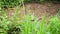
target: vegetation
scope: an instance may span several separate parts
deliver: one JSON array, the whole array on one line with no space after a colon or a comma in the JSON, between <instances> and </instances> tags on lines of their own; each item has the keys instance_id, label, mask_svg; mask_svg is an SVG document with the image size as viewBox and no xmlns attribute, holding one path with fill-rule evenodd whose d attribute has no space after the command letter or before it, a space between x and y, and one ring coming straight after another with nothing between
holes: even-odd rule
<instances>
[{"instance_id":1,"label":"vegetation","mask_svg":"<svg viewBox=\"0 0 60 34\"><path fill-rule=\"evenodd\" d=\"M54 3L57 4L55 3L60 3L60 0L51 0L53 4Z\"/></svg>"},{"instance_id":2,"label":"vegetation","mask_svg":"<svg viewBox=\"0 0 60 34\"><path fill-rule=\"evenodd\" d=\"M10 8L11 6L11 8L21 4L23 4L23 2L30 2L35 1L41 3L45 1L50 1L48 0L0 0L1 7L4 8ZM51 2L56 3L60 3L60 0L50 0Z\"/></svg>"},{"instance_id":3,"label":"vegetation","mask_svg":"<svg viewBox=\"0 0 60 34\"><path fill-rule=\"evenodd\" d=\"M22 0L0 0L2 6L0 6L4 8L13 7L21 4Z\"/></svg>"},{"instance_id":4,"label":"vegetation","mask_svg":"<svg viewBox=\"0 0 60 34\"><path fill-rule=\"evenodd\" d=\"M42 16L42 20L39 20L37 18L29 14L30 15L26 14L26 15L23 20L20 20L20 18L16 17L17 14L19 13L14 13L11 20L7 20L7 16L4 14L2 16L0 16L0 23L1 25L0 25L0 34L7 34L8 33L8 34L60 34L60 19L58 17L54 16L54 17L51 17L51 19L49 20L48 24L46 25L44 16ZM35 18L35 20L32 20L33 18ZM19 21L18 21L19 20Z\"/></svg>"},{"instance_id":5,"label":"vegetation","mask_svg":"<svg viewBox=\"0 0 60 34\"><path fill-rule=\"evenodd\" d=\"M60 18L56 16L52 16L49 20L47 24L45 22L45 17L43 15L41 20L38 20L38 18L30 14L26 14L24 17L24 19L20 20L22 19L18 17L19 11L18 10L14 10L16 11L12 14L11 19L12 20L8 20L8 17L5 12L2 11L1 7L13 7L18 5L23 1L21 0L22 1L18 0L1 0L0 11L0 34L60 34ZM60 14L59 12L59 14L56 15L59 15ZM42 1L44 0L39 0ZM58 11L60 12L60 10ZM12 3L13 3L13 4L12 5Z\"/></svg>"}]
</instances>

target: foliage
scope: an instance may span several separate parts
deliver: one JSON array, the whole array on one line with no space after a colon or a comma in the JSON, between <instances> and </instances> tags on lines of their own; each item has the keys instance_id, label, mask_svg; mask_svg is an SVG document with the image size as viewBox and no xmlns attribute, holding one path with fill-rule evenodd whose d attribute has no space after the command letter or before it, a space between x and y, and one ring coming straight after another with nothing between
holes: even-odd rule
<instances>
[{"instance_id":1,"label":"foliage","mask_svg":"<svg viewBox=\"0 0 60 34\"><path fill-rule=\"evenodd\" d=\"M56 17L52 17L50 20L49 24L47 26L48 29L47 29L49 33L50 34L60 34L60 19Z\"/></svg>"},{"instance_id":2,"label":"foliage","mask_svg":"<svg viewBox=\"0 0 60 34\"><path fill-rule=\"evenodd\" d=\"M60 0L24 0L26 2L27 1L28 2L32 2L32 1L40 3L42 3L46 1L50 2L51 1L51 2L57 4L55 3L60 3Z\"/></svg>"},{"instance_id":3,"label":"foliage","mask_svg":"<svg viewBox=\"0 0 60 34\"><path fill-rule=\"evenodd\" d=\"M19 30L20 32L20 28L18 27L21 27L16 24L17 19L15 18L19 18L15 16L14 17L15 13L12 17L13 20L8 20L8 18L6 14L7 13L4 13L1 9L0 16L0 34L16 34L20 33Z\"/></svg>"},{"instance_id":4,"label":"foliage","mask_svg":"<svg viewBox=\"0 0 60 34\"><path fill-rule=\"evenodd\" d=\"M23 1L21 0L0 0L2 6L0 7L7 8L12 7L20 5L20 3Z\"/></svg>"},{"instance_id":5,"label":"foliage","mask_svg":"<svg viewBox=\"0 0 60 34\"><path fill-rule=\"evenodd\" d=\"M60 3L60 0L51 0L51 2L57 4L55 3Z\"/></svg>"},{"instance_id":6,"label":"foliage","mask_svg":"<svg viewBox=\"0 0 60 34\"><path fill-rule=\"evenodd\" d=\"M41 19L42 20L38 20L38 18L33 16L34 15L29 14L29 13L25 15L24 19L20 20L22 19L18 17L19 11L18 9L16 10L15 11L12 15L11 18L11 20L6 19L8 18L5 13L4 14L1 10L0 14L3 14L1 15L0 16L0 34L60 34L60 19L56 16L51 17L49 20L48 24L45 23L45 19L43 15Z\"/></svg>"},{"instance_id":7,"label":"foliage","mask_svg":"<svg viewBox=\"0 0 60 34\"><path fill-rule=\"evenodd\" d=\"M46 1L50 1L48 0L0 0L1 7L4 8L8 8L17 6L21 4L23 4L23 2L30 2L34 1L35 3L35 1L41 3L45 2ZM50 0L51 2L56 3L60 3L60 0Z\"/></svg>"},{"instance_id":8,"label":"foliage","mask_svg":"<svg viewBox=\"0 0 60 34\"><path fill-rule=\"evenodd\" d=\"M44 2L46 0L40 0L40 2Z\"/></svg>"},{"instance_id":9,"label":"foliage","mask_svg":"<svg viewBox=\"0 0 60 34\"><path fill-rule=\"evenodd\" d=\"M9 23L7 19L6 21L7 16L3 15L5 16L0 16L0 34L7 34L8 27L7 24Z\"/></svg>"}]
</instances>

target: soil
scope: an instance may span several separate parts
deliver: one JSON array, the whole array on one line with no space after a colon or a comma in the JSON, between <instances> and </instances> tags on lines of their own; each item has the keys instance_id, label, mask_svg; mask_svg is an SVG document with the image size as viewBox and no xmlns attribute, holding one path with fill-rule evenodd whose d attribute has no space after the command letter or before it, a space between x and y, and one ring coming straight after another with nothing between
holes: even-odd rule
<instances>
[{"instance_id":1,"label":"soil","mask_svg":"<svg viewBox=\"0 0 60 34\"><path fill-rule=\"evenodd\" d=\"M41 4L37 3L27 3L26 5L25 3L24 9L25 7L25 11L20 10L22 11L21 13L24 14L22 13L23 12L25 12L25 14L29 12L33 15L39 18L40 20L41 18L41 16L45 16L47 22L48 20L51 16L57 15L56 14L58 10L59 8L60 10L60 4L58 4L46 3ZM23 9L22 7L21 9Z\"/></svg>"},{"instance_id":2,"label":"soil","mask_svg":"<svg viewBox=\"0 0 60 34\"><path fill-rule=\"evenodd\" d=\"M29 12L33 15L40 18L40 17L44 15L47 19L48 18L51 16L55 15L57 12L59 8L60 10L60 4L58 4L46 3L41 4L37 3L28 3L26 4L22 7L21 5L20 12L20 16L22 16ZM12 13L15 8L11 8L7 10L7 15L10 16L11 16Z\"/></svg>"}]
</instances>

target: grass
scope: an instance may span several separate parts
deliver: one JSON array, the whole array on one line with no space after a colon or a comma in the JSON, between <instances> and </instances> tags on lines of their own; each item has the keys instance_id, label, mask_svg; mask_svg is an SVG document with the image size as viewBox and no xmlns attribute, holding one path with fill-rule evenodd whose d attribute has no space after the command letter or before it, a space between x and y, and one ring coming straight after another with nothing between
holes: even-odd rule
<instances>
[{"instance_id":1,"label":"grass","mask_svg":"<svg viewBox=\"0 0 60 34\"><path fill-rule=\"evenodd\" d=\"M3 12L0 13L1 14L3 15L0 15L0 25L1 23L0 28L0 34L60 34L60 18L59 18L56 16L52 16L49 20L46 26L45 20L46 20L44 16L43 15L41 20L37 20L39 19L30 14L26 14L24 17L24 19L20 20L22 19L18 17L19 11L18 12L16 11L12 14L11 19L12 20L7 20L8 15L7 17L6 14Z\"/></svg>"},{"instance_id":2,"label":"grass","mask_svg":"<svg viewBox=\"0 0 60 34\"><path fill-rule=\"evenodd\" d=\"M60 26L59 28L60 24L60 19L56 18L58 17L53 17L52 19L51 17L49 24L48 25L48 29L47 29L50 33L51 34L60 34L59 32L60 30Z\"/></svg>"},{"instance_id":3,"label":"grass","mask_svg":"<svg viewBox=\"0 0 60 34\"><path fill-rule=\"evenodd\" d=\"M31 19L32 18L27 16L26 21L25 20L22 22L21 23L21 27L22 31L21 34L60 34L59 30L60 32L60 26L59 28L60 24L60 19L59 19L56 17L52 17L49 21L47 25L45 25L45 21L44 16L43 16L41 21L38 21L36 20L32 22Z\"/></svg>"}]
</instances>

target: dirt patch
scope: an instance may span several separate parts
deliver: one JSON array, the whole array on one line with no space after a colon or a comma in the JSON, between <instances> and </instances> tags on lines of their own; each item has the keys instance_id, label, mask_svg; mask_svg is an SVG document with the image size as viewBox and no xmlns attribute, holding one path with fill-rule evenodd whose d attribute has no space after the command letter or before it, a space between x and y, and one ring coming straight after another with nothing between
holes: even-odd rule
<instances>
[{"instance_id":1,"label":"dirt patch","mask_svg":"<svg viewBox=\"0 0 60 34\"><path fill-rule=\"evenodd\" d=\"M60 4L58 4L46 3L41 4L37 3L28 3L23 6L25 7L21 7L20 10L20 15L18 16L22 16L29 12L33 15L37 17L41 17L43 14L46 18L50 18L48 17L52 16L56 14L58 9L60 9ZM14 9L9 9L8 11L7 9L7 14L10 16L12 13Z\"/></svg>"},{"instance_id":2,"label":"dirt patch","mask_svg":"<svg viewBox=\"0 0 60 34\"><path fill-rule=\"evenodd\" d=\"M60 10L60 4L56 4L48 3L41 4L33 3L27 3L29 4L25 4L24 9L25 7L25 11L23 8L20 8L24 10L22 11L21 9L22 12L20 13L25 14L29 12L33 15L39 18L40 20L41 16L45 16L46 20L45 19L46 23L52 15L53 17L57 12L59 8ZM26 13L21 13L24 12Z\"/></svg>"},{"instance_id":3,"label":"dirt patch","mask_svg":"<svg viewBox=\"0 0 60 34\"><path fill-rule=\"evenodd\" d=\"M45 15L46 17L49 17L56 14L58 9L60 8L60 4L44 3L44 4L40 4L39 3L37 4L37 3L28 3L28 4L25 4L24 8L25 8L25 10L23 10L23 8L21 8L22 10L21 10L23 12L25 11L27 13L30 10L30 12L33 15L34 14L34 16L36 16L39 17L43 15ZM22 10L23 10L23 11Z\"/></svg>"}]
</instances>

